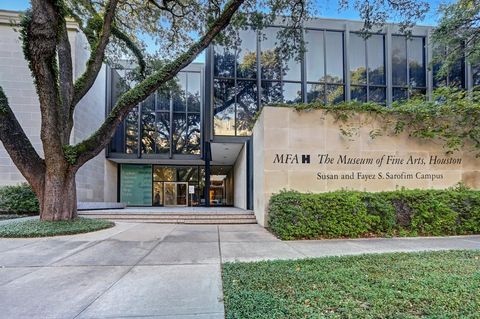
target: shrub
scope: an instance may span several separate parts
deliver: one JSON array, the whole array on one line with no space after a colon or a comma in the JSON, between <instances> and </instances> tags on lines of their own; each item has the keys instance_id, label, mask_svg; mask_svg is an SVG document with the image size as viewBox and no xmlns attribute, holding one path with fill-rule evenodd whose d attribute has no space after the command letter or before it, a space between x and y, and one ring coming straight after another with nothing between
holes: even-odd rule
<instances>
[{"instance_id":1,"label":"shrub","mask_svg":"<svg viewBox=\"0 0 480 319\"><path fill-rule=\"evenodd\" d=\"M391 236L399 235L412 236L422 235L426 236L453 235L480 233L480 192L459 187L454 189L440 190L405 190L375 193L354 191L339 191L316 194L304 194L293 191L284 191L271 197L269 208L269 227L274 234L283 239L289 240L294 239L333 238L350 237Z\"/></svg>"},{"instance_id":2,"label":"shrub","mask_svg":"<svg viewBox=\"0 0 480 319\"><path fill-rule=\"evenodd\" d=\"M23 184L12 186L8 186L0 187L0 212L14 213L38 214L39 210L39 205L36 196L31 188L28 184L24 183Z\"/></svg>"}]
</instances>

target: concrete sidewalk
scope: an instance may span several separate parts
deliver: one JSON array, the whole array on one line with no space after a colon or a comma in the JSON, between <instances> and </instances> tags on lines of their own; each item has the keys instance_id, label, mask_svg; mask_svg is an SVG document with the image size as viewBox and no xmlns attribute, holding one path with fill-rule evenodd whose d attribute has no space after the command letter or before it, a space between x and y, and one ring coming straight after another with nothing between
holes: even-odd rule
<instances>
[{"instance_id":1,"label":"concrete sidewalk","mask_svg":"<svg viewBox=\"0 0 480 319\"><path fill-rule=\"evenodd\" d=\"M289 259L352 254L455 249L480 249L480 236L464 236L454 237L297 241L285 242L279 240L258 225L175 225L119 223L114 228L89 234L40 239L0 239L0 318L224 318L224 311L222 297L221 263L231 261L252 261L268 259Z\"/></svg>"}]
</instances>

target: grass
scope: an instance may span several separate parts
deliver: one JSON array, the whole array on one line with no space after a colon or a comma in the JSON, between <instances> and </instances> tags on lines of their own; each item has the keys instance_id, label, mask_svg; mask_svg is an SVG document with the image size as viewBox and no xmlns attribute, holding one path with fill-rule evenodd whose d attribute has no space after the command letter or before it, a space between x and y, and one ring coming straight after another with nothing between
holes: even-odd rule
<instances>
[{"instance_id":1,"label":"grass","mask_svg":"<svg viewBox=\"0 0 480 319\"><path fill-rule=\"evenodd\" d=\"M223 266L223 272L226 318L290 318L472 318L480 318L480 251L449 251L443 252L402 253L323 258L292 261L273 261L250 263L228 263Z\"/></svg>"},{"instance_id":2,"label":"grass","mask_svg":"<svg viewBox=\"0 0 480 319\"><path fill-rule=\"evenodd\" d=\"M14 221L0 226L0 237L9 238L40 237L45 237L63 235L68 235L91 232L112 227L114 223L109 221L97 219L83 218L77 218L71 221L42 221L38 220Z\"/></svg>"}]
</instances>

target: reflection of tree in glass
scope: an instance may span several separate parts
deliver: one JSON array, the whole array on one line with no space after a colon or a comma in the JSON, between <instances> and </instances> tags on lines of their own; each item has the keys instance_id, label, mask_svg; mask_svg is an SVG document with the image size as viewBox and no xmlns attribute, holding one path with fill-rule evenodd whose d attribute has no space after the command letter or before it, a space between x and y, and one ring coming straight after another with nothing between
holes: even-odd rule
<instances>
[{"instance_id":1,"label":"reflection of tree in glass","mask_svg":"<svg viewBox=\"0 0 480 319\"><path fill-rule=\"evenodd\" d=\"M237 85L239 92L237 96L237 108L236 129L238 135L248 135L250 131L250 126L253 122L253 118L256 112L257 108L257 86L255 81L241 81L237 81Z\"/></svg>"},{"instance_id":2,"label":"reflection of tree in glass","mask_svg":"<svg viewBox=\"0 0 480 319\"><path fill-rule=\"evenodd\" d=\"M219 80L215 81L214 108L215 119L219 129L217 132L229 131L228 124L234 120L234 116L236 116L236 121L235 126L237 135L246 135L250 134L250 127L257 109L257 89L256 81L247 79L256 79L257 57L255 51L250 51L240 52L239 49L235 53L235 49L227 49L217 46L214 52L214 73L217 78L221 77L230 78L235 77L234 70L236 70L236 87L234 87L234 82L229 80ZM261 74L262 80L278 80L276 81L262 81L261 104L264 105L280 103L284 102L286 98L284 94L282 84L279 80L285 77L289 70L288 59L282 59L282 54L280 48L272 48L261 51ZM297 94L294 99L289 103L297 103L301 102L301 94Z\"/></svg>"},{"instance_id":3,"label":"reflection of tree in glass","mask_svg":"<svg viewBox=\"0 0 480 319\"><path fill-rule=\"evenodd\" d=\"M340 102L344 101L344 90L343 86L337 85L327 85L326 95L327 103L328 104L336 104Z\"/></svg>"},{"instance_id":4,"label":"reflection of tree in glass","mask_svg":"<svg viewBox=\"0 0 480 319\"><path fill-rule=\"evenodd\" d=\"M351 81L352 84L366 84L367 82L367 71L366 67L362 66L356 69L351 71L350 73Z\"/></svg>"},{"instance_id":5,"label":"reflection of tree in glass","mask_svg":"<svg viewBox=\"0 0 480 319\"><path fill-rule=\"evenodd\" d=\"M173 115L173 120L172 127L173 125L172 144L172 148L175 152L176 153L182 153L186 146L185 144L185 140L187 125L186 121L185 114L181 114L175 113Z\"/></svg>"},{"instance_id":6,"label":"reflection of tree in glass","mask_svg":"<svg viewBox=\"0 0 480 319\"><path fill-rule=\"evenodd\" d=\"M410 86L413 87L424 87L425 85L425 69L423 63L419 63L418 61L410 61L409 65L410 79Z\"/></svg>"},{"instance_id":7,"label":"reflection of tree in glass","mask_svg":"<svg viewBox=\"0 0 480 319\"><path fill-rule=\"evenodd\" d=\"M406 51L406 47L398 48L394 47L392 51L392 83L395 85L406 85L406 74L407 70Z\"/></svg>"},{"instance_id":8,"label":"reflection of tree in glass","mask_svg":"<svg viewBox=\"0 0 480 319\"><path fill-rule=\"evenodd\" d=\"M163 112L157 113L156 124L156 136L155 140L156 148L157 153L168 153L170 148L170 116L169 112Z\"/></svg>"},{"instance_id":9,"label":"reflection of tree in glass","mask_svg":"<svg viewBox=\"0 0 480 319\"><path fill-rule=\"evenodd\" d=\"M243 54L243 58L242 59L237 65L237 78L255 78L256 76L256 68L257 70L256 61L256 52L252 51L248 51ZM237 54L238 57L240 57L240 54ZM240 47L239 50L241 50Z\"/></svg>"},{"instance_id":10,"label":"reflection of tree in glass","mask_svg":"<svg viewBox=\"0 0 480 319\"><path fill-rule=\"evenodd\" d=\"M285 76L288 70L288 67L282 67L282 61L279 49L275 48L276 49L265 50L261 52L261 75L262 79L269 79L280 80L284 76Z\"/></svg>"},{"instance_id":11,"label":"reflection of tree in glass","mask_svg":"<svg viewBox=\"0 0 480 319\"><path fill-rule=\"evenodd\" d=\"M271 105L281 103L283 102L283 96L282 83L278 81L262 81L262 89L261 94L262 92L261 101L262 105Z\"/></svg>"},{"instance_id":12,"label":"reflection of tree in glass","mask_svg":"<svg viewBox=\"0 0 480 319\"><path fill-rule=\"evenodd\" d=\"M176 181L176 168L172 167L154 166L154 180L157 181Z\"/></svg>"},{"instance_id":13,"label":"reflection of tree in glass","mask_svg":"<svg viewBox=\"0 0 480 319\"><path fill-rule=\"evenodd\" d=\"M200 154L200 114L189 114L188 117L187 130L185 139L186 143L185 144L185 149L180 150L180 153L193 154Z\"/></svg>"},{"instance_id":14,"label":"reflection of tree in glass","mask_svg":"<svg viewBox=\"0 0 480 319\"><path fill-rule=\"evenodd\" d=\"M142 134L141 143L142 153L154 153L155 151L156 130L155 123L155 113L151 112L147 113L142 112Z\"/></svg>"},{"instance_id":15,"label":"reflection of tree in glass","mask_svg":"<svg viewBox=\"0 0 480 319\"><path fill-rule=\"evenodd\" d=\"M177 168L177 171L178 181L197 181L198 179L198 168L196 167L184 167L180 168Z\"/></svg>"}]
</instances>

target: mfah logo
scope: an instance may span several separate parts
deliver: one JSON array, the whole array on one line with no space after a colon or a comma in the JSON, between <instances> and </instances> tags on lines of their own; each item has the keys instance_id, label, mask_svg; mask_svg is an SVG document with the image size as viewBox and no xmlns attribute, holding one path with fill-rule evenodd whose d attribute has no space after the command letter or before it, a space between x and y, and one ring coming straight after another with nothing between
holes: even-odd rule
<instances>
[{"instance_id":1,"label":"mfah logo","mask_svg":"<svg viewBox=\"0 0 480 319\"><path fill-rule=\"evenodd\" d=\"M306 164L310 164L310 155L308 154L300 154L302 155L296 154L292 154L289 153L285 154L275 154L275 156L273 160L273 163L284 164L300 164L298 163Z\"/></svg>"}]
</instances>

